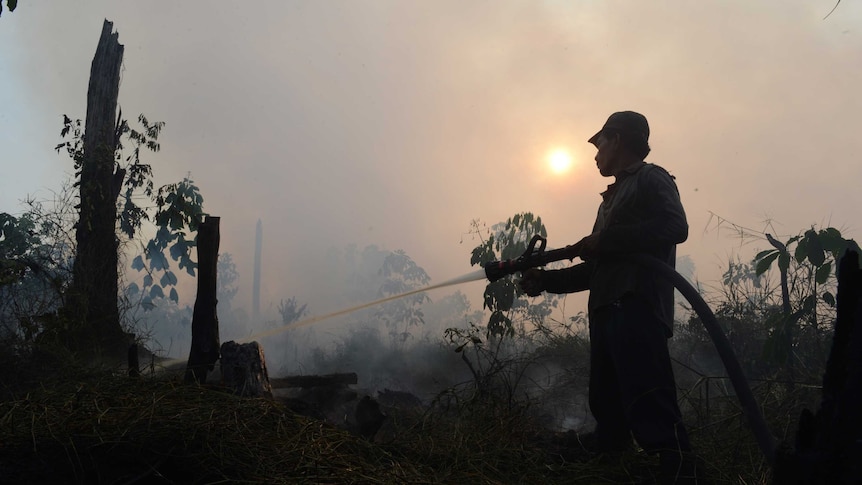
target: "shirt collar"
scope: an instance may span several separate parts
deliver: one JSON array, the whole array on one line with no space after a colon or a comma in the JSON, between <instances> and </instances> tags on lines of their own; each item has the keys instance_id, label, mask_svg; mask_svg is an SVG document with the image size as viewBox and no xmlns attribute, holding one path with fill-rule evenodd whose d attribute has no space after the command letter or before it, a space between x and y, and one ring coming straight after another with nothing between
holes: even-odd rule
<instances>
[{"instance_id":1,"label":"shirt collar","mask_svg":"<svg viewBox=\"0 0 862 485\"><path fill-rule=\"evenodd\" d=\"M621 172L617 175L614 183L608 185L606 190L599 194L604 198L605 198L612 193L615 188L616 184L623 180L627 178L638 171L646 165L645 161L638 162L640 163L633 164Z\"/></svg>"}]
</instances>

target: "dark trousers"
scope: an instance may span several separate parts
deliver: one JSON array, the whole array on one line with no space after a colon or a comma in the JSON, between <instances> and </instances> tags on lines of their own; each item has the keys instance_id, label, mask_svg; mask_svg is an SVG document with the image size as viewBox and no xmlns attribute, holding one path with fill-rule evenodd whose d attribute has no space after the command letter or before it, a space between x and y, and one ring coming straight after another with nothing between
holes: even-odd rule
<instances>
[{"instance_id":1,"label":"dark trousers","mask_svg":"<svg viewBox=\"0 0 862 485\"><path fill-rule=\"evenodd\" d=\"M649 452L672 450L687 452L691 449L687 433L681 419L672 367L668 350L665 326L653 313L649 306L637 297L629 295L617 303L594 310L590 316L591 361L589 397L590 409L597 422L596 435L600 444L608 449L621 449L631 442L632 434L643 449Z\"/></svg>"}]
</instances>

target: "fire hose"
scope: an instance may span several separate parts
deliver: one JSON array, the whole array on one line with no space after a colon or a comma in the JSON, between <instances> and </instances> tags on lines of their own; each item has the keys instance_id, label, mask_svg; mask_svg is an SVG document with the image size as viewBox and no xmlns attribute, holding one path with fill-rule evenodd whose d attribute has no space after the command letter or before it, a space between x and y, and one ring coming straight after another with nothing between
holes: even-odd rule
<instances>
[{"instance_id":1,"label":"fire hose","mask_svg":"<svg viewBox=\"0 0 862 485\"><path fill-rule=\"evenodd\" d=\"M644 254L633 253L623 256L641 265L669 280L690 304L704 325L712 341L729 377L748 423L761 450L770 466L775 463L778 441L770 432L734 352L710 307L690 283L670 266L654 257ZM519 258L502 261L493 261L483 265L488 280L493 282L505 276L565 259L571 260L578 256L578 248L572 246L546 251L546 238L536 235L531 240L525 252Z\"/></svg>"}]
</instances>

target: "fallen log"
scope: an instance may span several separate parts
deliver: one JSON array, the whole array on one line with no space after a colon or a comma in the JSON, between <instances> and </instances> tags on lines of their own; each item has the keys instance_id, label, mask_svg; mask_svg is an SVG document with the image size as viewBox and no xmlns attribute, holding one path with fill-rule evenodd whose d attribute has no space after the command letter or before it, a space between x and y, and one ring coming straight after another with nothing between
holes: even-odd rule
<instances>
[{"instance_id":1,"label":"fallen log","mask_svg":"<svg viewBox=\"0 0 862 485\"><path fill-rule=\"evenodd\" d=\"M357 373L335 373L337 374L317 375L309 375L291 376L280 378L271 378L270 383L273 389L294 388L310 389L316 387L326 387L343 386L357 384L358 378Z\"/></svg>"}]
</instances>

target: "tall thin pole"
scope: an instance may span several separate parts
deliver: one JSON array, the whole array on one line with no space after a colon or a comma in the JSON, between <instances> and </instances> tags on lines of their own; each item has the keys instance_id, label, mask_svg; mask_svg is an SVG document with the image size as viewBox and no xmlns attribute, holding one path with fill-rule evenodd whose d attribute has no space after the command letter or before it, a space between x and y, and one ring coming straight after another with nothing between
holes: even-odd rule
<instances>
[{"instance_id":1,"label":"tall thin pole","mask_svg":"<svg viewBox=\"0 0 862 485\"><path fill-rule=\"evenodd\" d=\"M261 270L262 242L262 221L259 219L256 226L256 239L254 259L253 293L253 323L256 324L260 322L260 292Z\"/></svg>"}]
</instances>

